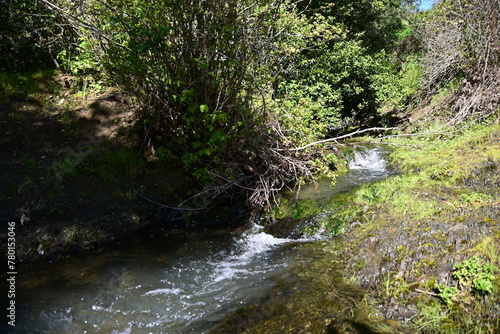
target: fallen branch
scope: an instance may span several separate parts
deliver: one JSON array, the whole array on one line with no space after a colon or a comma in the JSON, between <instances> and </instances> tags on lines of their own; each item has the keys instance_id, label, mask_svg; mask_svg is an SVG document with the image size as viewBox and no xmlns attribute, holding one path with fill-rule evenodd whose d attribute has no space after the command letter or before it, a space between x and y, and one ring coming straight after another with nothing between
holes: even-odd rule
<instances>
[{"instance_id":1,"label":"fallen branch","mask_svg":"<svg viewBox=\"0 0 500 334\"><path fill-rule=\"evenodd\" d=\"M423 290L417 289L415 289L415 291L420 293L436 297L440 297L440 295L435 293Z\"/></svg>"},{"instance_id":2,"label":"fallen branch","mask_svg":"<svg viewBox=\"0 0 500 334\"><path fill-rule=\"evenodd\" d=\"M383 131L398 130L400 129L396 127L388 128L373 127L375 128L370 128L361 130L357 130L354 132L344 135L332 138L330 138L310 143L306 145L297 148L283 149L276 149L282 151L288 150L291 151L295 151L302 150L311 146L339 140L342 139L348 138L365 132L374 131Z\"/></svg>"}]
</instances>

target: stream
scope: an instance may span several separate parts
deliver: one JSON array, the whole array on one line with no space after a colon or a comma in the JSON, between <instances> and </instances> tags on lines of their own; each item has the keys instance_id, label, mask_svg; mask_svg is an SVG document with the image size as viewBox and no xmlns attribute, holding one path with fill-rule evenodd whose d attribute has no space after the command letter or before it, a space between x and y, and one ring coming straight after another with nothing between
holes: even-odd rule
<instances>
[{"instance_id":1,"label":"stream","mask_svg":"<svg viewBox=\"0 0 500 334\"><path fill-rule=\"evenodd\" d=\"M159 228L153 232L126 241L102 253L72 258L27 271L18 277L17 311L18 317L17 325L11 333L112 333L116 334L139 333L208 333L240 309L256 303L263 303L272 298L272 292L280 282L292 275L288 267L300 256L302 244L320 242L319 237L298 239L278 238L264 232L260 226L254 225L251 229L239 234L226 230L213 230L201 232L172 231ZM304 187L299 196L303 198L324 198L348 191L361 184L382 179L389 175L383 156L386 152L381 147L355 153L350 162L350 172L338 178L336 187L331 187L329 179L319 183L319 187Z\"/></svg>"}]
</instances>

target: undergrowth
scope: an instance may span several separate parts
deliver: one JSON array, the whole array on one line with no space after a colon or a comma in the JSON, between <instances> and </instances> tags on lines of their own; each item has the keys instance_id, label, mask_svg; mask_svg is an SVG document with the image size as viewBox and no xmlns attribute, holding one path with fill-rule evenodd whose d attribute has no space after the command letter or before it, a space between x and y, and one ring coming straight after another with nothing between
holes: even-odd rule
<instances>
[{"instance_id":1,"label":"undergrowth","mask_svg":"<svg viewBox=\"0 0 500 334\"><path fill-rule=\"evenodd\" d=\"M53 70L39 70L37 71L11 74L11 73L0 72L0 103L7 103L14 99L21 97L25 99L28 98L39 99L42 93L47 90L46 84L51 80L49 80L53 75ZM51 89L55 89L55 84L54 87L50 87Z\"/></svg>"},{"instance_id":2,"label":"undergrowth","mask_svg":"<svg viewBox=\"0 0 500 334\"><path fill-rule=\"evenodd\" d=\"M460 263L457 263L452 274L453 280L448 284L435 284L436 298L419 304L420 314L413 320L417 328L421 333L497 333L500 328L500 274L497 265L490 259L475 255ZM499 254L496 248L494 254Z\"/></svg>"},{"instance_id":3,"label":"undergrowth","mask_svg":"<svg viewBox=\"0 0 500 334\"><path fill-rule=\"evenodd\" d=\"M494 187L495 181L489 176L478 182L490 182L490 186L471 187L469 180L474 179L482 168L494 169L500 159L498 137L500 126L473 125L463 131L431 137L413 137L409 139L393 141L396 146L391 156L392 161L403 173L373 185L366 185L356 191L353 198L360 208L365 207L364 211L373 212L384 211L390 215L415 220L415 227L419 221L440 220L449 220L453 213L462 210L475 210L483 207L487 209L495 206L498 200ZM435 282L427 288L429 298L424 301L418 299L419 315L412 320L420 333L496 333L500 327L500 298L499 245L498 236L479 237L474 247L462 251L469 256L463 261L455 264L447 283L437 283L433 277L427 277L423 282ZM393 296L399 295L400 289L394 291L392 279L386 278L387 294Z\"/></svg>"}]
</instances>

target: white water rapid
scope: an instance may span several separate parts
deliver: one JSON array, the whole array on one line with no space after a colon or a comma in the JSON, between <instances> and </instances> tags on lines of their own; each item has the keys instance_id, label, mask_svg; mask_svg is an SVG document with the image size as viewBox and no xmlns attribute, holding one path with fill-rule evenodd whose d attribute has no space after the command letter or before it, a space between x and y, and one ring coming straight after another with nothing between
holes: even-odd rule
<instances>
[{"instance_id":1,"label":"white water rapid","mask_svg":"<svg viewBox=\"0 0 500 334\"><path fill-rule=\"evenodd\" d=\"M384 153L380 148L361 151L355 151L353 158L349 160L349 164L348 165L350 170L367 170L371 172L379 172L386 173L387 171L386 161L383 157Z\"/></svg>"},{"instance_id":2,"label":"white water rapid","mask_svg":"<svg viewBox=\"0 0 500 334\"><path fill-rule=\"evenodd\" d=\"M62 276L70 279L57 279L26 292L20 301L30 299L22 304L20 324L12 333L111 333L115 334L142 333L204 333L240 308L266 298L274 285L274 279L284 274L290 250L278 250L280 246L295 240L274 237L261 231L261 226L257 226L240 237L205 236L205 238L190 240L174 250L167 250L168 238L162 242L149 244L146 250L143 244L137 244L109 258L97 260L88 259L79 266L80 273L61 272Z\"/></svg>"}]
</instances>

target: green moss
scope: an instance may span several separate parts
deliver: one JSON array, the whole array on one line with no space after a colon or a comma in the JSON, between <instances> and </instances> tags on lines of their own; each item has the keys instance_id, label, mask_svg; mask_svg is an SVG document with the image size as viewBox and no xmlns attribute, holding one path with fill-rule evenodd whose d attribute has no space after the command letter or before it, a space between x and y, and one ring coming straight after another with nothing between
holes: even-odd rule
<instances>
[{"instance_id":1,"label":"green moss","mask_svg":"<svg viewBox=\"0 0 500 334\"><path fill-rule=\"evenodd\" d=\"M414 318L415 327L423 332L436 333L454 333L465 332L492 333L499 328L500 310L498 296L500 277L496 276L493 285L488 285L488 291L497 291L481 298L460 291L449 296L447 304L435 296L440 291L453 291L449 286L441 286L442 290L436 289L438 281L433 275L443 267L440 257L456 251L457 243L450 239L446 231L438 231L429 236L433 222L447 222L443 226L459 225L468 220L476 218L476 209L488 211L497 201L493 190L471 187L467 180L478 181L477 174L486 171L484 181L491 175L499 158L499 145L497 139L500 132L500 125L472 127L462 133L398 140L404 145L396 147L391 157L393 164L399 166L403 173L374 184L367 184L343 196L325 200L314 199L315 204L304 200L298 204L291 200L285 204L289 207L287 214L316 215L314 229L325 228L335 234L347 230L339 227L355 226L346 238L350 241L343 250L336 248L332 251L338 254L356 254L362 242L372 235L380 236L380 230L395 234L399 230L407 232L411 238L417 238L422 245L417 252L412 252L406 244L401 244L388 255L382 254L380 267L389 268L384 277L379 277L379 293L407 305L419 302L420 314ZM497 268L500 255L499 230L477 242L471 241L460 245L460 254L477 255L490 260ZM330 268L308 267L302 274L305 280L310 280L313 287L309 294L323 286L337 294L337 290L329 288L335 271L330 263ZM346 277L354 277L366 270L371 263L369 259L356 257ZM409 277L399 275L398 266L404 258L414 259ZM497 221L481 211L477 221L494 226ZM325 310L332 309L322 301L309 301L299 307L310 307L315 303ZM321 317L320 313L312 315L301 311L298 316L303 319ZM285 317L273 324L286 329ZM475 328L474 322L479 317L486 320ZM327 315L323 315L326 322L330 321ZM304 322L295 324L300 329ZM416 254L423 256L415 260ZM323 258L314 256L315 261ZM455 280L450 272L450 280Z\"/></svg>"},{"instance_id":2,"label":"green moss","mask_svg":"<svg viewBox=\"0 0 500 334\"><path fill-rule=\"evenodd\" d=\"M408 139L402 142L398 142L398 145L391 155L392 161L399 164L399 166L403 171L412 172L421 175L424 180L433 179L447 180L452 184L463 179L473 166L483 161L490 159L496 160L500 159L499 145L496 139L500 130L500 125L486 126L478 126L472 126L467 130L461 133L453 132L450 128L448 136L443 134L431 136L425 136Z\"/></svg>"},{"instance_id":3,"label":"green moss","mask_svg":"<svg viewBox=\"0 0 500 334\"><path fill-rule=\"evenodd\" d=\"M358 205L371 205L382 203L385 208L393 213L420 219L430 218L449 213L462 204L479 206L491 204L493 197L490 195L463 189L464 180L470 177L476 167L488 162L500 159L500 147L495 138L500 133L500 126L496 125L490 127L476 126L460 134L447 136L441 135L407 139L399 142L391 156L392 163L397 165L405 174L395 176L374 185L367 185L362 187L356 192L355 201Z\"/></svg>"},{"instance_id":4,"label":"green moss","mask_svg":"<svg viewBox=\"0 0 500 334\"><path fill-rule=\"evenodd\" d=\"M238 326L244 321L246 333L348 333L361 331L365 333L397 333L400 326L393 321L388 321L379 315L374 305L370 303L364 291L356 285L346 281L340 271L341 265L337 254L342 245L326 241L322 243L308 244L301 247L301 256L292 261L291 269L293 276L277 280L275 289L270 300L258 307L254 306L241 310L231 318L212 332L221 333L238 332Z\"/></svg>"}]
</instances>

